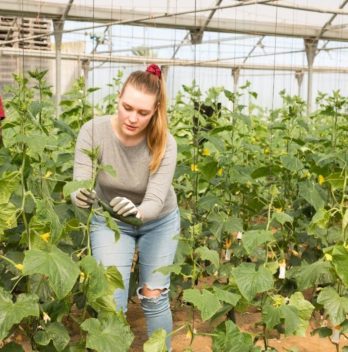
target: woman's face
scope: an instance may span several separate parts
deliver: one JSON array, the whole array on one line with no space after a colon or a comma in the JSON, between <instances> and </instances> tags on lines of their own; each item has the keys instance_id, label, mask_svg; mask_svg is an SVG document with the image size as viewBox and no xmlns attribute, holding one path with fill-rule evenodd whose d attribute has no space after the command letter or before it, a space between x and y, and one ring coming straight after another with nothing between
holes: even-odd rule
<instances>
[{"instance_id":1,"label":"woman's face","mask_svg":"<svg viewBox=\"0 0 348 352\"><path fill-rule=\"evenodd\" d=\"M132 137L138 137L144 134L149 123L155 111L156 96L152 94L147 94L142 91L137 89L129 83L125 88L123 93L119 99L117 122L118 131L121 135L121 137L128 139L132 139Z\"/></svg>"}]
</instances>

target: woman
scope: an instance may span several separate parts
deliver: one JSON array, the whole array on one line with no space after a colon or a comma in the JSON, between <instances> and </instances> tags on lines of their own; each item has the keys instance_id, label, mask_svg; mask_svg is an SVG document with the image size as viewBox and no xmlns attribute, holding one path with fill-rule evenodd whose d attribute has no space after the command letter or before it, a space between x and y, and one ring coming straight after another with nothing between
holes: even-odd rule
<instances>
[{"instance_id":1,"label":"woman","mask_svg":"<svg viewBox=\"0 0 348 352\"><path fill-rule=\"evenodd\" d=\"M125 289L116 289L115 296L117 309L126 312L131 266L136 245L139 253L139 287L137 291L147 322L148 336L156 329L164 328L169 334L172 330L172 317L170 309L168 293L171 277L153 271L160 267L172 264L177 246L176 236L180 230L180 220L175 193L171 185L176 165L176 143L167 126L165 83L158 65L150 65L146 70L133 72L125 82L119 96L117 115L99 117L88 122L82 127L77 140L74 167L74 180L92 179L92 161L83 151L99 146L101 164L111 164L116 171L117 176L113 177L104 171L98 175L95 192L100 199L110 204L116 214L125 216L134 215L143 220L143 225L137 228L117 220L121 233L120 239L115 243L113 231L108 228L103 218L98 216L93 219L91 226L91 243L93 256L105 266L115 265L122 274ZM85 208L92 205L96 194L85 189L79 189L72 197L73 202L78 206ZM166 342L170 351L170 336Z\"/></svg>"}]
</instances>

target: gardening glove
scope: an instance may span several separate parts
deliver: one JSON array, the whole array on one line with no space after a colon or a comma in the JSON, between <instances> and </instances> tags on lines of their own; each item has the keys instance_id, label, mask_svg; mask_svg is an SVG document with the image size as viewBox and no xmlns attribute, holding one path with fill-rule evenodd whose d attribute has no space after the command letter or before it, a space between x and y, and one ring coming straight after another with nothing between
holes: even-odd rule
<instances>
[{"instance_id":1,"label":"gardening glove","mask_svg":"<svg viewBox=\"0 0 348 352\"><path fill-rule=\"evenodd\" d=\"M94 190L90 191L88 189L84 188L79 188L79 189L71 194L71 199L74 204L78 207L83 208L88 208L92 206L96 199L96 193Z\"/></svg>"},{"instance_id":2,"label":"gardening glove","mask_svg":"<svg viewBox=\"0 0 348 352\"><path fill-rule=\"evenodd\" d=\"M110 201L110 205L113 209L113 210L116 214L121 215L125 217L131 215L133 215L137 217L137 218L141 218L141 215L138 209L132 201L125 197L115 197Z\"/></svg>"}]
</instances>

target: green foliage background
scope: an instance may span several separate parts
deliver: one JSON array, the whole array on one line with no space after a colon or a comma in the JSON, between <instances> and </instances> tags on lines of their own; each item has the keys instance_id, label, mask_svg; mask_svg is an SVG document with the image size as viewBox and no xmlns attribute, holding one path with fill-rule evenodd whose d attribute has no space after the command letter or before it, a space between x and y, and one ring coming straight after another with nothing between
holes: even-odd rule
<instances>
[{"instance_id":1,"label":"green foliage background","mask_svg":"<svg viewBox=\"0 0 348 352\"><path fill-rule=\"evenodd\" d=\"M170 128L178 143L178 163L174 180L182 217L182 229L175 264L158 269L164 273L172 273L172 298L199 310L203 320L225 319L212 333L214 351L259 351L268 349L268 336L273 329L289 335L304 335L314 311L324 313L332 324L327 328L315 331L322 336L330 336L334 327L345 334L348 324L348 209L347 188L348 134L347 100L337 90L330 95L318 94L318 110L309 116L305 115L305 105L301 98L281 92L283 107L267 111L255 104L256 94L247 83L237 94L217 86L204 93L194 84L184 87L169 110ZM89 222L93 212L77 210L70 204L68 195L77 184L71 183L74 148L78 129L95 114L114 113L113 102L118 94L122 73L112 82L114 92L98 106L92 106L89 97L97 88L86 88L82 79L77 80L72 90L65 95L61 103L62 113L56 120L51 91L45 80L45 72L34 71L25 76L15 76L15 83L6 93L7 117L3 125L3 145L0 150L0 339L4 340L19 329L25 333L35 351L84 351L88 348L97 351L127 351L133 340L133 335L122 313L116 313L112 292L124 284L116 267L104 268L91 257L89 241ZM239 331L238 326L229 319L235 311L242 312L252 308L261 311L259 334L251 334ZM157 331L144 345L144 351L165 351L165 332ZM193 338L198 334L188 322L184 327ZM242 94L250 100L248 106L240 104ZM285 277L279 274L282 264L286 269ZM254 346L259 339L263 341L263 348Z\"/></svg>"}]
</instances>

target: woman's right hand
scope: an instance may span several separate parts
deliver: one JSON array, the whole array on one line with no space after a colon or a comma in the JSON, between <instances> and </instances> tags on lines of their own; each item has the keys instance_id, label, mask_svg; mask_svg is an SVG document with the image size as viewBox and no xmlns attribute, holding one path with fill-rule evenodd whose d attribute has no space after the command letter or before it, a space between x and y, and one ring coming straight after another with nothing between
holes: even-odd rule
<instances>
[{"instance_id":1,"label":"woman's right hand","mask_svg":"<svg viewBox=\"0 0 348 352\"><path fill-rule=\"evenodd\" d=\"M84 188L79 188L79 189L71 194L71 197L72 203L81 208L88 208L92 206L96 199L96 193L94 190L90 191L88 189Z\"/></svg>"}]
</instances>

